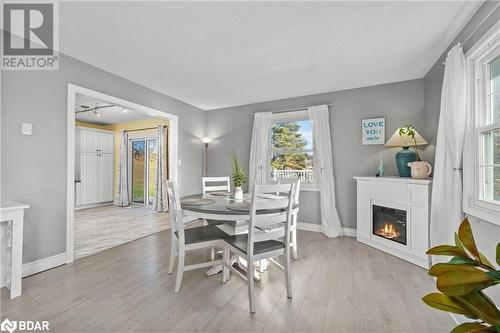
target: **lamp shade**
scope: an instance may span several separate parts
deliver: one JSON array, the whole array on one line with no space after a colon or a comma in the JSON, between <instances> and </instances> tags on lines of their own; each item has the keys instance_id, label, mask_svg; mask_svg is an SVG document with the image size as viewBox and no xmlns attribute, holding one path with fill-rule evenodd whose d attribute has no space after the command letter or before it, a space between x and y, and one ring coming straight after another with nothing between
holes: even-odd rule
<instances>
[{"instance_id":1,"label":"lamp shade","mask_svg":"<svg viewBox=\"0 0 500 333\"><path fill-rule=\"evenodd\" d=\"M385 146L392 147L407 147L412 146L415 144L414 140L410 137L405 135L401 136L400 137L399 131L399 127L385 144ZM416 144L419 145L424 145L429 143L415 130L415 136Z\"/></svg>"}]
</instances>

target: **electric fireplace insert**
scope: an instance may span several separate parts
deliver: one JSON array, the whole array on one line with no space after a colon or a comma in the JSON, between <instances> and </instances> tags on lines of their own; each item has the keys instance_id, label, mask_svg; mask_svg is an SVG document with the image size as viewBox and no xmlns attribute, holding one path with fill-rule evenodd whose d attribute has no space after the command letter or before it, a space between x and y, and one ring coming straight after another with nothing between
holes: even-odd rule
<instances>
[{"instance_id":1,"label":"electric fireplace insert","mask_svg":"<svg viewBox=\"0 0 500 333\"><path fill-rule=\"evenodd\" d=\"M406 211L392 208L375 205L372 205L373 213L373 234L398 243L405 245L407 244L407 224Z\"/></svg>"}]
</instances>

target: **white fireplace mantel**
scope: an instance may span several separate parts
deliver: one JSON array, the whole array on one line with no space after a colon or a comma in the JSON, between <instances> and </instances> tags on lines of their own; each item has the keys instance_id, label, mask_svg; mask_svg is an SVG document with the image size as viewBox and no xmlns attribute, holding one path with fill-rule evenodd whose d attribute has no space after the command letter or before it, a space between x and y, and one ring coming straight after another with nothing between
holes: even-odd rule
<instances>
[{"instance_id":1,"label":"white fireplace mantel","mask_svg":"<svg viewBox=\"0 0 500 333\"><path fill-rule=\"evenodd\" d=\"M429 268L429 259L425 252L429 247L429 211L432 180L428 179L424 180L401 177L353 177L357 182L357 240L368 245L425 268ZM373 234L373 205L381 206L406 211L406 245Z\"/></svg>"}]
</instances>

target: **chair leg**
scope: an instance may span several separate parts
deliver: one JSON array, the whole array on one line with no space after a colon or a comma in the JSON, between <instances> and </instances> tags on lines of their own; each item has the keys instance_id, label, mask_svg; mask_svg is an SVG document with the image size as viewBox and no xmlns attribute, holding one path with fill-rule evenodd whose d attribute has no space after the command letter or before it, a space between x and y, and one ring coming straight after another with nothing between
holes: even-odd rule
<instances>
[{"instance_id":1,"label":"chair leg","mask_svg":"<svg viewBox=\"0 0 500 333\"><path fill-rule=\"evenodd\" d=\"M255 308L254 287L254 271L253 260L250 260L250 258L246 258L248 259L247 264L247 274L249 305L250 313L255 313Z\"/></svg>"},{"instance_id":2,"label":"chair leg","mask_svg":"<svg viewBox=\"0 0 500 333\"><path fill-rule=\"evenodd\" d=\"M230 265L230 256L229 249L225 248L223 250L223 277L222 279L223 283L226 283L229 277L230 271L228 265Z\"/></svg>"},{"instance_id":3,"label":"chair leg","mask_svg":"<svg viewBox=\"0 0 500 333\"><path fill-rule=\"evenodd\" d=\"M287 298L292 298L292 288L291 283L290 264L290 247L286 247L285 252L284 265L285 271L284 273L285 275Z\"/></svg>"},{"instance_id":4,"label":"chair leg","mask_svg":"<svg viewBox=\"0 0 500 333\"><path fill-rule=\"evenodd\" d=\"M211 247L210 250L210 261L214 261L215 259L215 247Z\"/></svg>"},{"instance_id":5,"label":"chair leg","mask_svg":"<svg viewBox=\"0 0 500 333\"><path fill-rule=\"evenodd\" d=\"M291 232L291 237L292 249L293 259L298 259L297 242L297 230L295 229L294 228Z\"/></svg>"},{"instance_id":6,"label":"chair leg","mask_svg":"<svg viewBox=\"0 0 500 333\"><path fill-rule=\"evenodd\" d=\"M171 243L171 249L170 260L168 269L168 273L171 274L173 273L174 269L175 259L177 250L176 245L176 240L173 236L172 238Z\"/></svg>"},{"instance_id":7,"label":"chair leg","mask_svg":"<svg viewBox=\"0 0 500 333\"><path fill-rule=\"evenodd\" d=\"M179 292L181 285L183 274L184 269L185 253L183 245L179 244L178 263L176 281L175 286L175 290L174 290L176 293Z\"/></svg>"}]
</instances>

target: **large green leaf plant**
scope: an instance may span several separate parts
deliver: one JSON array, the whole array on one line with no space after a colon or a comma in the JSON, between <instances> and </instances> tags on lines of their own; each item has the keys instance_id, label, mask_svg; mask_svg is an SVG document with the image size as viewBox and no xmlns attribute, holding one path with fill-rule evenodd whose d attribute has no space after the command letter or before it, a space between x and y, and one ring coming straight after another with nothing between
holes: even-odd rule
<instances>
[{"instance_id":1,"label":"large green leaf plant","mask_svg":"<svg viewBox=\"0 0 500 333\"><path fill-rule=\"evenodd\" d=\"M482 291L486 288L500 284L500 271L482 254L478 251L469 221L465 219L461 224L455 236L455 245L442 245L431 248L426 253L430 255L447 256L453 257L446 263L439 263L432 266L429 271L429 275L435 277L437 288L440 292L428 294L421 299L428 305L440 310L466 316L474 321L461 324L455 327L451 332L456 333L470 332L475 333L500 333L500 311L491 299ZM500 242L496 248L496 263L500 266Z\"/></svg>"}]
</instances>

